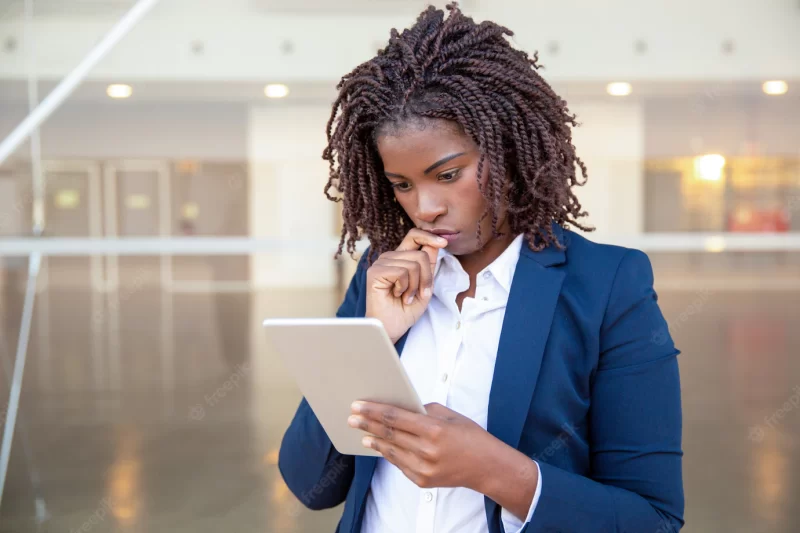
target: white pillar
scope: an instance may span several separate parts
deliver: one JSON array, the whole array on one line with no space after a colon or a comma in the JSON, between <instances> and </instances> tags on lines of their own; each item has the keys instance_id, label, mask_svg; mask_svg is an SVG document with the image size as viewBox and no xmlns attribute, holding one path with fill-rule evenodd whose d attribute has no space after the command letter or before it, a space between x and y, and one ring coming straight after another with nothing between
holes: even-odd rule
<instances>
[{"instance_id":1,"label":"white pillar","mask_svg":"<svg viewBox=\"0 0 800 533\"><path fill-rule=\"evenodd\" d=\"M318 247L255 254L251 256L251 278L254 289L251 304L250 347L253 355L249 369L252 380L259 385L252 389L252 416L267 423L260 424L258 434L254 437L259 445L270 445L269 457L276 457L278 438L288 424L300 397L295 384L279 357L266 342L261 326L263 319L270 317L317 317L334 316L335 267L333 241L336 205L325 197L323 190L329 174L328 164L320 157L326 144L325 130L331 109L330 105L292 105L287 102L276 102L250 108L248 115L248 137L250 232L251 237L287 240L319 240L327 243Z\"/></svg>"},{"instance_id":2,"label":"white pillar","mask_svg":"<svg viewBox=\"0 0 800 533\"><path fill-rule=\"evenodd\" d=\"M585 221L597 230L587 236L623 235L640 234L644 231L643 195L644 175L643 163L644 155L644 116L641 104L634 102L598 102L570 102L570 110L576 114L581 126L573 129L573 138L577 153L587 166L589 178L586 185L575 189L584 210L590 212Z\"/></svg>"},{"instance_id":3,"label":"white pillar","mask_svg":"<svg viewBox=\"0 0 800 533\"><path fill-rule=\"evenodd\" d=\"M322 193L328 177L328 164L320 158L326 143L325 130L331 107L326 105L306 106L277 104L250 108L248 120L248 158L250 166L250 220L251 236L259 238L275 238L289 240L330 240L334 234L335 206ZM335 269L332 257L334 251L327 246L316 249L254 255L251 260L251 276L255 287L308 288L331 288L335 286Z\"/></svg>"}]
</instances>

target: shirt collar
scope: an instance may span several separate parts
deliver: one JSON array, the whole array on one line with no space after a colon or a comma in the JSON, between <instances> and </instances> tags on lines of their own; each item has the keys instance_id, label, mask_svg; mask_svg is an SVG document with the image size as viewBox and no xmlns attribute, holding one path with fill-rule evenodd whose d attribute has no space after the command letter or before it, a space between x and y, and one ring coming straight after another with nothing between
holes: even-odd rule
<instances>
[{"instance_id":1,"label":"shirt collar","mask_svg":"<svg viewBox=\"0 0 800 533\"><path fill-rule=\"evenodd\" d=\"M519 234L512 242L491 264L477 275L482 276L484 272L491 272L492 275L505 290L510 293L510 288L519 258L524 239L524 234ZM445 249L439 249L434 275L434 280L438 276L443 262L450 268L463 271L463 269L455 256Z\"/></svg>"}]
</instances>

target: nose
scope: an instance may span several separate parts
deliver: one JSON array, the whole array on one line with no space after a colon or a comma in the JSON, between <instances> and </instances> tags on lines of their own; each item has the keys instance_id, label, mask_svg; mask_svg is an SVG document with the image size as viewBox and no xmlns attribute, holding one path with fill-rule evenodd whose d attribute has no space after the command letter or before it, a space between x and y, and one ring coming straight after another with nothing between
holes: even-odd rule
<instances>
[{"instance_id":1,"label":"nose","mask_svg":"<svg viewBox=\"0 0 800 533\"><path fill-rule=\"evenodd\" d=\"M441 216L447 213L447 208L443 198L439 195L429 190L422 190L418 189L418 198L416 218L421 221L427 224L432 224Z\"/></svg>"}]
</instances>

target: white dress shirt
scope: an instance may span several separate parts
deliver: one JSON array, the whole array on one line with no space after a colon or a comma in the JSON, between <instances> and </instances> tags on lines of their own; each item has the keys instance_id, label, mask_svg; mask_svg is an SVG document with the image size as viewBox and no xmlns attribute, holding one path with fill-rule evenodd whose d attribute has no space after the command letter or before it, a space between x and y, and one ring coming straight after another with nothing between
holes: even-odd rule
<instances>
[{"instance_id":1,"label":"white dress shirt","mask_svg":"<svg viewBox=\"0 0 800 533\"><path fill-rule=\"evenodd\" d=\"M475 298L464 298L460 313L456 303L456 296L469 288L469 278L456 257L445 250L439 250L434 277L434 294L426 311L410 331L403 349L401 361L423 404L437 402L471 419L487 429L488 405L500 334L511 284L523 241L521 234L497 259L477 276ZM379 458L371 483L371 490L367 498L362 533L489 533L483 495L466 487L420 489L396 467L383 458ZM502 519L506 533L518 532L525 523L503 508ZM542 484L541 471L538 484L525 522L530 521L540 496Z\"/></svg>"}]
</instances>

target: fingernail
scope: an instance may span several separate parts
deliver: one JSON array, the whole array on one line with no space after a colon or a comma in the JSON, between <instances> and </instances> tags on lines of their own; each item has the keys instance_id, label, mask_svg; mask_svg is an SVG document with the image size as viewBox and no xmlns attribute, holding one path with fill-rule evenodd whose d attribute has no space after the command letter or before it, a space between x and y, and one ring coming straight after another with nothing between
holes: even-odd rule
<instances>
[{"instance_id":1,"label":"fingernail","mask_svg":"<svg viewBox=\"0 0 800 533\"><path fill-rule=\"evenodd\" d=\"M428 287L424 289L423 293L425 298L430 298L432 294L432 289L429 287Z\"/></svg>"},{"instance_id":2,"label":"fingernail","mask_svg":"<svg viewBox=\"0 0 800 533\"><path fill-rule=\"evenodd\" d=\"M439 244L446 244L448 243L447 239L440 237L436 239L437 240Z\"/></svg>"},{"instance_id":3,"label":"fingernail","mask_svg":"<svg viewBox=\"0 0 800 533\"><path fill-rule=\"evenodd\" d=\"M415 293L413 293L407 298L406 303L407 305L411 305L413 303L415 295Z\"/></svg>"},{"instance_id":4,"label":"fingernail","mask_svg":"<svg viewBox=\"0 0 800 533\"><path fill-rule=\"evenodd\" d=\"M355 413L360 413L362 408L362 402L358 401L351 403L351 411Z\"/></svg>"},{"instance_id":5,"label":"fingernail","mask_svg":"<svg viewBox=\"0 0 800 533\"><path fill-rule=\"evenodd\" d=\"M362 438L362 445L367 448L371 448L373 443L373 439L370 437L366 436Z\"/></svg>"},{"instance_id":6,"label":"fingernail","mask_svg":"<svg viewBox=\"0 0 800 533\"><path fill-rule=\"evenodd\" d=\"M356 416L349 416L348 419L348 425L352 427L357 428L359 425L360 421L360 417Z\"/></svg>"}]
</instances>

